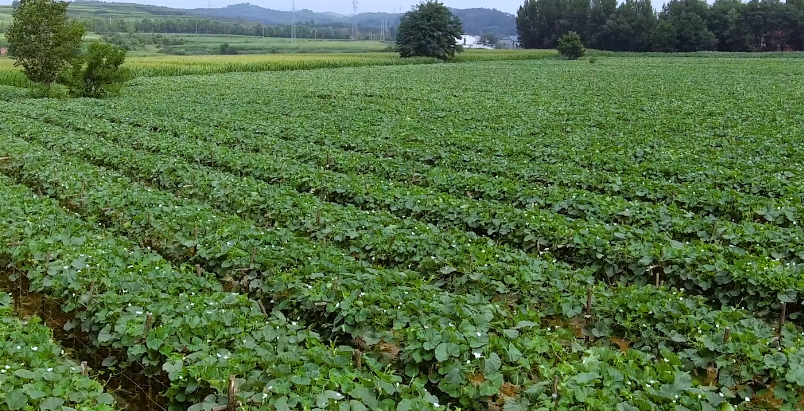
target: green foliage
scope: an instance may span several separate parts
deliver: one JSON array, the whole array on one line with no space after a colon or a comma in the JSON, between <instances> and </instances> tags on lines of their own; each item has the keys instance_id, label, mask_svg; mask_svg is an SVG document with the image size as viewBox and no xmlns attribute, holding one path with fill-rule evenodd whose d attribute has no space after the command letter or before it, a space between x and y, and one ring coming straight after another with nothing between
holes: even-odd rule
<instances>
[{"instance_id":1,"label":"green foliage","mask_svg":"<svg viewBox=\"0 0 804 411\"><path fill-rule=\"evenodd\" d=\"M695 51L716 50L718 43L717 39L713 33L708 29L706 19L708 12L708 8L707 3L703 0L671 0L669 3L665 4L660 15L660 20L668 21L675 29L676 37L675 48L679 51ZM666 29L660 36L665 37L669 33ZM667 40L663 45L667 46Z\"/></svg>"},{"instance_id":2,"label":"green foliage","mask_svg":"<svg viewBox=\"0 0 804 411\"><path fill-rule=\"evenodd\" d=\"M153 45L159 48L186 44L187 42L184 38L175 36L164 36L160 34L153 34L116 33L109 35L103 35L102 40L108 43L113 44L126 51L139 50L143 49L149 45Z\"/></svg>"},{"instance_id":3,"label":"green foliage","mask_svg":"<svg viewBox=\"0 0 804 411\"><path fill-rule=\"evenodd\" d=\"M63 358L64 350L52 340L52 332L38 317L32 317L25 323L14 315L12 298L4 292L0 296L0 333L3 337L0 341L0 398L3 409L14 410L38 409L45 410L62 410L62 406L80 410L112 411L113 396L103 392L103 387L100 383L82 375L81 367L75 363Z\"/></svg>"},{"instance_id":4,"label":"green foliage","mask_svg":"<svg viewBox=\"0 0 804 411\"><path fill-rule=\"evenodd\" d=\"M585 33L589 12L589 2L577 0L527 0L518 10L516 19L517 28L523 48L556 48L560 36L570 31Z\"/></svg>"},{"instance_id":5,"label":"green foliage","mask_svg":"<svg viewBox=\"0 0 804 411\"><path fill-rule=\"evenodd\" d=\"M60 72L66 68L79 51L84 29L81 24L68 20L66 12L68 2L49 0L22 0L19 6L13 13L14 20L5 35L9 42L9 48L15 59L15 65L23 66L25 75L33 82L43 84L47 88L56 81Z\"/></svg>"},{"instance_id":6,"label":"green foliage","mask_svg":"<svg viewBox=\"0 0 804 411\"><path fill-rule=\"evenodd\" d=\"M516 18L517 29L524 48L555 48L559 36L568 31L578 32L592 49L639 52L650 51L681 51L688 52L718 50L723 51L779 51L793 49L804 50L804 6L796 1L781 2L770 0L760 0L744 3L738 0L717 0L711 6L701 0L672 0L665 4L658 16L650 0L627 0L618 5L615 0L594 0L590 2L571 0L526 0L518 10Z\"/></svg>"},{"instance_id":7,"label":"green foliage","mask_svg":"<svg viewBox=\"0 0 804 411\"><path fill-rule=\"evenodd\" d=\"M448 60L454 58L456 53L462 52L462 47L456 44L456 39L463 34L462 24L458 18L452 14L450 10L441 3L432 0L428 0L421 3L402 17L398 30L396 43L401 57L431 57L443 60Z\"/></svg>"},{"instance_id":8,"label":"green foliage","mask_svg":"<svg viewBox=\"0 0 804 411\"><path fill-rule=\"evenodd\" d=\"M67 86L71 95L75 97L84 97L101 98L108 95L119 93L123 83L130 78L129 71L121 66L125 60L126 51L109 44L94 42L89 45L87 53L74 59L70 67L61 74L59 82Z\"/></svg>"},{"instance_id":9,"label":"green foliage","mask_svg":"<svg viewBox=\"0 0 804 411\"><path fill-rule=\"evenodd\" d=\"M675 26L666 20L660 20L650 38L651 45L651 49L660 52L673 52L677 50L676 48L677 36Z\"/></svg>"},{"instance_id":10,"label":"green foliage","mask_svg":"<svg viewBox=\"0 0 804 411\"><path fill-rule=\"evenodd\" d=\"M220 45L219 50L220 54L225 55L237 55L239 50L235 47L230 46L228 43L224 43Z\"/></svg>"},{"instance_id":11,"label":"green foliage","mask_svg":"<svg viewBox=\"0 0 804 411\"><path fill-rule=\"evenodd\" d=\"M480 37L480 41L484 44L490 46L495 46L499 42L500 38L501 37L494 33L485 33Z\"/></svg>"},{"instance_id":12,"label":"green foliage","mask_svg":"<svg viewBox=\"0 0 804 411\"><path fill-rule=\"evenodd\" d=\"M796 173L798 124L794 111L779 114L778 100L793 99L804 80L804 68L793 59L635 58L602 65L519 62L361 69L361 82L353 83L354 70L142 79L138 91L105 105L90 101L0 101L0 175L0 260L27 279L30 289L60 302L99 353L117 349L119 365L164 379L171 408L202 410L226 405L227 377L234 374L242 409L306 409L487 410L492 403L509 409L700 410L775 406L795 407L804 389L804 340L800 314L790 307L801 298L804 233L800 197L804 184ZM456 105L485 105L489 90L504 96L483 112L447 123L426 120L453 116ZM633 96L649 92L655 101L671 100L676 111L645 110L645 100ZM761 76L748 83L739 80L759 70L789 73L788 77ZM779 328L780 303L788 303L789 321ZM153 314L152 331L143 337L146 312ZM534 95L553 105L522 104ZM275 85L272 94L257 93L267 81ZM582 75L595 75L596 82L578 82ZM725 113L721 123L712 126L711 117ZM740 99L723 99L723 92L739 94ZM465 82L471 74L487 82Z\"/></svg>"},{"instance_id":13,"label":"green foliage","mask_svg":"<svg viewBox=\"0 0 804 411\"><path fill-rule=\"evenodd\" d=\"M586 50L578 33L571 31L559 38L557 49L560 55L570 60L576 60L584 55Z\"/></svg>"}]
</instances>

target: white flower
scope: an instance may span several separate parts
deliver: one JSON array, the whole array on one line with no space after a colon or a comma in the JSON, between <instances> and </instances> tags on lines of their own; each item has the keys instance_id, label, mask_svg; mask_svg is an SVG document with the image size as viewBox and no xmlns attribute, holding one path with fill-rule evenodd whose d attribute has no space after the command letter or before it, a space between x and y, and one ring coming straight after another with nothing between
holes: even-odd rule
<instances>
[{"instance_id":1,"label":"white flower","mask_svg":"<svg viewBox=\"0 0 804 411\"><path fill-rule=\"evenodd\" d=\"M482 357L481 353L477 352L474 352L473 355L478 359Z\"/></svg>"},{"instance_id":2,"label":"white flower","mask_svg":"<svg viewBox=\"0 0 804 411\"><path fill-rule=\"evenodd\" d=\"M32 347L31 349L34 351L38 351L38 347Z\"/></svg>"},{"instance_id":3,"label":"white flower","mask_svg":"<svg viewBox=\"0 0 804 411\"><path fill-rule=\"evenodd\" d=\"M669 359L665 358L664 357L664 362L669 362Z\"/></svg>"},{"instance_id":4,"label":"white flower","mask_svg":"<svg viewBox=\"0 0 804 411\"><path fill-rule=\"evenodd\" d=\"M52 372L53 370L53 368L49 368L48 367L47 372Z\"/></svg>"},{"instance_id":5,"label":"white flower","mask_svg":"<svg viewBox=\"0 0 804 411\"><path fill-rule=\"evenodd\" d=\"M721 397L724 397L724 394L723 393L719 393L720 398Z\"/></svg>"},{"instance_id":6,"label":"white flower","mask_svg":"<svg viewBox=\"0 0 804 411\"><path fill-rule=\"evenodd\" d=\"M138 315L142 315L144 313L141 311L136 311L137 316Z\"/></svg>"},{"instance_id":7,"label":"white flower","mask_svg":"<svg viewBox=\"0 0 804 411\"><path fill-rule=\"evenodd\" d=\"M480 332L478 332L476 333L479 338L482 334L481 332Z\"/></svg>"},{"instance_id":8,"label":"white flower","mask_svg":"<svg viewBox=\"0 0 804 411\"><path fill-rule=\"evenodd\" d=\"M751 402L750 397L745 397L745 402L750 402L750 400Z\"/></svg>"},{"instance_id":9,"label":"white flower","mask_svg":"<svg viewBox=\"0 0 804 411\"><path fill-rule=\"evenodd\" d=\"M433 403L433 404L435 408L437 408L441 406L436 402Z\"/></svg>"},{"instance_id":10,"label":"white flower","mask_svg":"<svg viewBox=\"0 0 804 411\"><path fill-rule=\"evenodd\" d=\"M262 399L264 400L267 399L268 395L267 393L263 393L262 395Z\"/></svg>"}]
</instances>

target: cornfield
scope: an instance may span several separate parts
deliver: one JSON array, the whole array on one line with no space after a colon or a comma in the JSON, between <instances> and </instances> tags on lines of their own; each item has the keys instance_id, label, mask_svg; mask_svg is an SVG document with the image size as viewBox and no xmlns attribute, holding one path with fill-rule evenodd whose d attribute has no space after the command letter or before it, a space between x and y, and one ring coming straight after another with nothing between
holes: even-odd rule
<instances>
[{"instance_id":1,"label":"cornfield","mask_svg":"<svg viewBox=\"0 0 804 411\"><path fill-rule=\"evenodd\" d=\"M186 56L132 57L127 60L126 65L136 77L180 76L185 75L203 75L236 72L251 72L305 70L333 68L423 64L434 64L440 61L430 58L418 58L400 59L396 53L358 53L341 54L326 53L320 54L254 55L230 56ZM555 57L556 53L551 50L499 50L469 51L457 56L455 62L464 62L502 60L529 60ZM19 69L13 66L13 60L8 58L0 58L0 85L19 87L29 87L30 83Z\"/></svg>"}]
</instances>

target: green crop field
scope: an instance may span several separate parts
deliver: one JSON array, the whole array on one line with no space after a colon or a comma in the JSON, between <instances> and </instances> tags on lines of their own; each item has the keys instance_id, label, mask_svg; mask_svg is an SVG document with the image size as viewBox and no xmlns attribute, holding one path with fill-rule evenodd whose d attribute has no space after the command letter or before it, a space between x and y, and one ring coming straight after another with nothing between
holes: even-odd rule
<instances>
[{"instance_id":1,"label":"green crop field","mask_svg":"<svg viewBox=\"0 0 804 411\"><path fill-rule=\"evenodd\" d=\"M800 58L738 58L734 55L649 57L613 55L590 61L538 60L351 67L288 71L207 70L133 79L122 96L103 100L29 99L21 88L0 87L0 263L21 302L36 296L60 308L85 345L77 354L92 365L91 379L125 375L106 387L121 410L137 384L151 387L141 409L201 410L235 408L243 410L795 410L804 404L804 325L802 318L804 243L804 65ZM23 388L13 388L16 400L42 401Z\"/></svg>"},{"instance_id":2,"label":"green crop field","mask_svg":"<svg viewBox=\"0 0 804 411\"><path fill-rule=\"evenodd\" d=\"M179 39L185 43L180 45L163 47L162 53L171 54L180 53L190 55L200 55L219 54L220 45L225 43L236 48L240 54L296 53L355 53L378 52L386 51L392 44L375 41L323 40L297 39L292 43L291 39L283 38L236 36L206 35L163 35L167 38Z\"/></svg>"}]
</instances>

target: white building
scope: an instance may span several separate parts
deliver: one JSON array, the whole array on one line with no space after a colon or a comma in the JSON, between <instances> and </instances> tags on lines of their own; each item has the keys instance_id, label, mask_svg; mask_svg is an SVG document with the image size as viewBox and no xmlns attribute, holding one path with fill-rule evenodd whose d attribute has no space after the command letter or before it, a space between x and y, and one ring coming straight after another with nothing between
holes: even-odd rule
<instances>
[{"instance_id":1,"label":"white building","mask_svg":"<svg viewBox=\"0 0 804 411\"><path fill-rule=\"evenodd\" d=\"M481 44L481 38L478 36L466 35L462 35L461 37L456 39L456 45L462 45L466 49L491 49L491 47Z\"/></svg>"}]
</instances>

